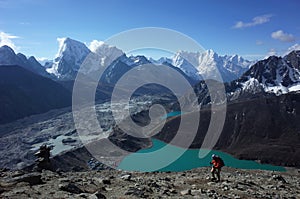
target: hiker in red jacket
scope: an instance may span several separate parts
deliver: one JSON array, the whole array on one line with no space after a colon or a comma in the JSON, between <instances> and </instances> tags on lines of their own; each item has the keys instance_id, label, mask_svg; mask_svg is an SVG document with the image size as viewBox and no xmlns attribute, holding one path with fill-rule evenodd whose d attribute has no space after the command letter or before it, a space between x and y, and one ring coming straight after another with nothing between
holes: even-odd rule
<instances>
[{"instance_id":1,"label":"hiker in red jacket","mask_svg":"<svg viewBox=\"0 0 300 199\"><path fill-rule=\"evenodd\" d=\"M224 163L222 159L218 156L214 154L212 156L212 160L210 164L212 164L213 165L211 170L212 176L213 178L211 179L215 181L216 179L218 183L220 180L220 175L221 169L224 165ZM215 178L215 174L217 175L217 179Z\"/></svg>"}]
</instances>

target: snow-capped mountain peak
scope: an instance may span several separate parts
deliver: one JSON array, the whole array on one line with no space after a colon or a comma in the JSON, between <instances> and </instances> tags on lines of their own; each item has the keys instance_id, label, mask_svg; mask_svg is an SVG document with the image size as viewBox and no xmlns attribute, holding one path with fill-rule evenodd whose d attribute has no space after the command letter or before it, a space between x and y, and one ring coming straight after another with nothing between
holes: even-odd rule
<instances>
[{"instance_id":1,"label":"snow-capped mountain peak","mask_svg":"<svg viewBox=\"0 0 300 199\"><path fill-rule=\"evenodd\" d=\"M208 56L206 57L214 58L218 57L218 54L211 49L207 50L203 53L201 54Z\"/></svg>"},{"instance_id":2,"label":"snow-capped mountain peak","mask_svg":"<svg viewBox=\"0 0 300 199\"><path fill-rule=\"evenodd\" d=\"M59 47L58 52L50 68L47 64L47 72L53 74L60 79L69 80L75 78L81 66L85 62L84 67L79 71L86 75L90 74L95 71L101 69L98 67L106 67L110 65L113 61L124 55L123 51L113 46L108 45L101 41L94 40L90 43L89 48L83 43L69 38L58 38Z\"/></svg>"},{"instance_id":3,"label":"snow-capped mountain peak","mask_svg":"<svg viewBox=\"0 0 300 199\"><path fill-rule=\"evenodd\" d=\"M137 56L130 56L127 58L128 57L124 57L124 59L122 59L123 62L127 64L127 65L132 67L141 65L146 64L153 63L144 56L140 55Z\"/></svg>"},{"instance_id":4,"label":"snow-capped mountain peak","mask_svg":"<svg viewBox=\"0 0 300 199\"><path fill-rule=\"evenodd\" d=\"M199 72L196 67L198 66L198 58L199 54L197 51L196 53L192 52L182 51L178 51L174 56L171 61L171 64L180 69L188 76L195 80L199 80L201 79L201 75L200 77Z\"/></svg>"},{"instance_id":5,"label":"snow-capped mountain peak","mask_svg":"<svg viewBox=\"0 0 300 199\"><path fill-rule=\"evenodd\" d=\"M173 59L174 61L174 59L179 60L183 59L182 58L189 62L196 67L198 66L199 60L198 61L199 56L203 53L198 52L194 52L182 51L178 51L175 55Z\"/></svg>"},{"instance_id":6,"label":"snow-capped mountain peak","mask_svg":"<svg viewBox=\"0 0 300 199\"><path fill-rule=\"evenodd\" d=\"M271 56L268 58L260 61L253 65L241 78L238 82L243 85L247 85L249 81L253 81L253 78L257 82L263 87L264 91L269 93L273 93L277 95L284 94L293 91L300 90L300 51L292 51L292 52L282 58L282 57Z\"/></svg>"},{"instance_id":7,"label":"snow-capped mountain peak","mask_svg":"<svg viewBox=\"0 0 300 199\"><path fill-rule=\"evenodd\" d=\"M125 54L124 53L124 52L116 47L106 44L102 41L93 40L89 46L90 50L97 55L98 55L101 61L100 65L106 67L109 65L115 60Z\"/></svg>"},{"instance_id":8,"label":"snow-capped mountain peak","mask_svg":"<svg viewBox=\"0 0 300 199\"><path fill-rule=\"evenodd\" d=\"M115 55L115 54L119 56L123 55L124 53L123 51L114 46L109 45L101 41L94 40L90 43L89 48L92 52L97 54L100 55L104 55L106 56L111 55Z\"/></svg>"},{"instance_id":9,"label":"snow-capped mountain peak","mask_svg":"<svg viewBox=\"0 0 300 199\"><path fill-rule=\"evenodd\" d=\"M67 37L65 38L58 38L57 40L59 44L59 49L57 54L56 55L57 58L63 56L63 55L67 55L74 54L74 56L85 54L90 52L90 51L85 45L85 44L75 40L71 39Z\"/></svg>"},{"instance_id":10,"label":"snow-capped mountain peak","mask_svg":"<svg viewBox=\"0 0 300 199\"><path fill-rule=\"evenodd\" d=\"M53 74L59 78L64 79L74 79L80 66L83 62L84 60L91 51L87 48L85 44L75 40L68 38L58 38L57 40L59 43L59 49L55 59L52 65L52 67L46 69L48 73L49 73Z\"/></svg>"},{"instance_id":11,"label":"snow-capped mountain peak","mask_svg":"<svg viewBox=\"0 0 300 199\"><path fill-rule=\"evenodd\" d=\"M180 51L176 53L172 60L173 65L179 68L189 76L197 80L202 79L213 79L220 80L218 74L219 72L225 82L231 81L241 76L253 63L249 61L245 60L241 57L236 55L230 56L226 55L222 57L212 50L207 50L203 52L192 52Z\"/></svg>"}]
</instances>

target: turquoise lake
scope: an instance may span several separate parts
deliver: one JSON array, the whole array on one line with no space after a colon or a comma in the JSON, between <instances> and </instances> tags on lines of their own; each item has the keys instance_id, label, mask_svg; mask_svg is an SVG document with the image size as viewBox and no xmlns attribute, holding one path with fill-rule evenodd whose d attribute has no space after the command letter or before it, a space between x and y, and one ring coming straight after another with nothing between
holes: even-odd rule
<instances>
[{"instance_id":1,"label":"turquoise lake","mask_svg":"<svg viewBox=\"0 0 300 199\"><path fill-rule=\"evenodd\" d=\"M224 161L226 166L228 167L244 169L257 169L266 170L283 171L287 170L283 167L265 164L261 164L255 161L243 160L239 160L228 154L223 152L214 150L210 151L201 148L201 152L207 153L206 157L199 159L199 149L185 149L168 144L156 139L152 139L153 146L151 148L139 150L138 152L130 154L123 159L117 168L119 169L131 171L141 171L145 172L154 171L182 171L200 167L205 167L210 166L209 162L210 164L212 154L215 154L221 157ZM180 115L180 112L173 112L167 114L164 118Z\"/></svg>"},{"instance_id":2,"label":"turquoise lake","mask_svg":"<svg viewBox=\"0 0 300 199\"><path fill-rule=\"evenodd\" d=\"M285 167L276 166L265 164L261 164L257 162L253 161L245 160L239 160L228 154L220 151L215 151L213 150L208 153L208 155L201 159L199 157L199 149L190 149L186 150L182 148L170 145L156 139L152 139L153 145L151 148L141 150L136 153L132 153L124 158L118 167L118 169L126 170L131 171L141 171L145 172L154 171L180 171L189 170L194 168L210 166L209 162L211 161L211 155L215 154L221 157L224 161L226 166L228 167L244 169L260 169L264 170L285 171ZM174 159L175 161L164 167L160 168L163 163L166 163ZM169 148L165 151L158 151L165 147ZM178 158L177 154L182 154L179 158ZM152 169L156 167L160 169Z\"/></svg>"}]
</instances>

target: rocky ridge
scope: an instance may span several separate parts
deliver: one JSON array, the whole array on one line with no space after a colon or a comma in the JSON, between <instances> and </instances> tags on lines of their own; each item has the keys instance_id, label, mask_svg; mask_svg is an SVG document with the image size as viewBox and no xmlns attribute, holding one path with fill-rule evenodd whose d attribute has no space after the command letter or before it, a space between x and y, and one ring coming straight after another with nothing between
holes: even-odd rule
<instances>
[{"instance_id":1,"label":"rocky ridge","mask_svg":"<svg viewBox=\"0 0 300 199\"><path fill-rule=\"evenodd\" d=\"M48 74L43 66L37 61L35 57L31 56L28 58L23 54L22 53L18 53L16 54L13 49L8 46L5 45L0 47L0 65L2 66L17 65L22 67L36 74L46 77L51 78L50 74Z\"/></svg>"}]
</instances>

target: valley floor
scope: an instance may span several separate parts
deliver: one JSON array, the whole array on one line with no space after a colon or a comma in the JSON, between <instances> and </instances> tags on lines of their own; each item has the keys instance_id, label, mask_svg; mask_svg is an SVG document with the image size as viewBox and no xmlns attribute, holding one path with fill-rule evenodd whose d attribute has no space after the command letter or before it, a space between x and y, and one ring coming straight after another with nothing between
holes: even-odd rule
<instances>
[{"instance_id":1,"label":"valley floor","mask_svg":"<svg viewBox=\"0 0 300 199\"><path fill-rule=\"evenodd\" d=\"M151 173L129 172L111 170L95 171L58 173L49 171L26 173L23 171L2 171L0 174L0 198L96 198L195 198L300 198L300 170L288 168L286 172L277 172L257 170L244 170L229 168L225 167L222 172L222 179L220 183L210 181L210 167L206 167L182 172L157 172Z\"/></svg>"}]
</instances>

